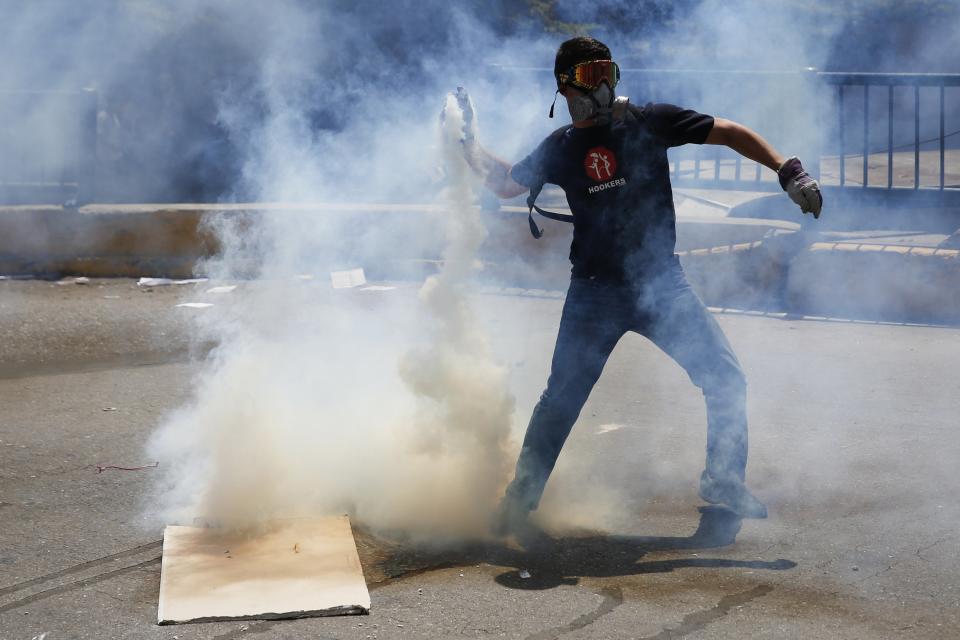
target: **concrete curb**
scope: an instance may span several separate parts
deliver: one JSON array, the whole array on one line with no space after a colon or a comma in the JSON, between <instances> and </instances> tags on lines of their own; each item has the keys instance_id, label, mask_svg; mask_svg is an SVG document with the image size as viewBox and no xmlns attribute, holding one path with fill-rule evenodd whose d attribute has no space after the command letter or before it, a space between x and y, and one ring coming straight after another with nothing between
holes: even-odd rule
<instances>
[{"instance_id":1,"label":"concrete curb","mask_svg":"<svg viewBox=\"0 0 960 640\"><path fill-rule=\"evenodd\" d=\"M778 303L789 272L791 254L772 238L764 240L678 252L682 264L690 282L707 305L752 309L767 308Z\"/></svg>"},{"instance_id":2,"label":"concrete curb","mask_svg":"<svg viewBox=\"0 0 960 640\"><path fill-rule=\"evenodd\" d=\"M754 309L778 308L791 314L900 322L916 322L940 324L959 324L960 317L960 249L852 241L803 243L802 236L779 242L773 238L752 242L679 253L690 281L708 305Z\"/></svg>"},{"instance_id":3,"label":"concrete curb","mask_svg":"<svg viewBox=\"0 0 960 640\"><path fill-rule=\"evenodd\" d=\"M838 242L815 242L809 248L810 252L826 252L835 251L839 252L890 253L912 257L926 257L939 258L947 260L960 258L960 250L940 247L914 246L885 244L870 242L848 241L840 241Z\"/></svg>"},{"instance_id":4,"label":"concrete curb","mask_svg":"<svg viewBox=\"0 0 960 640\"><path fill-rule=\"evenodd\" d=\"M214 234L203 226L205 212L197 209L155 209L147 213L131 208L103 209L94 207L72 210L55 207L9 207L0 209L0 272L11 275L26 274L83 275L101 277L128 277L159 274L177 276L190 275L198 259L219 251L219 244Z\"/></svg>"},{"instance_id":5,"label":"concrete curb","mask_svg":"<svg viewBox=\"0 0 960 640\"><path fill-rule=\"evenodd\" d=\"M437 207L401 205L299 204L269 203L265 204L206 205L92 205L76 209L28 206L0 208L0 275L20 275L114 277L161 276L188 277L201 271L204 261L222 250L216 229L228 227L239 234L254 229L258 218L266 216L305 216L322 215L351 216L351 223L358 225L373 223L381 233L391 234L393 242L384 244L394 252L390 259L420 257L404 249L437 243L435 225L417 225L438 211ZM252 234L251 240L254 244L260 239ZM409 236L420 235L416 241Z\"/></svg>"},{"instance_id":6,"label":"concrete curb","mask_svg":"<svg viewBox=\"0 0 960 640\"><path fill-rule=\"evenodd\" d=\"M926 322L942 324L960 324L960 250L944 248L894 245L872 242L815 242L791 263L785 287L785 297L791 309L811 315L824 315L906 322Z\"/></svg>"},{"instance_id":7,"label":"concrete curb","mask_svg":"<svg viewBox=\"0 0 960 640\"><path fill-rule=\"evenodd\" d=\"M0 207L0 275L120 277L201 275L203 261L221 250L214 227L224 223L252 229L259 217L277 215L334 215L354 228L370 229L377 249L376 261L363 265L375 279L418 278L435 272L442 244L441 206L432 205L267 203L222 205L95 205L71 210L58 207ZM868 241L808 242L798 225L779 221L679 216L678 221L678 252L690 279L707 304L769 309L771 304L795 313L946 323L960 323L960 250L926 246L907 246ZM569 225L537 220L547 230L543 239L533 240L527 228L525 207L508 207L488 214L490 234L480 252L490 279L528 288L563 289L569 276L568 254L571 232Z\"/></svg>"},{"instance_id":8,"label":"concrete curb","mask_svg":"<svg viewBox=\"0 0 960 640\"><path fill-rule=\"evenodd\" d=\"M225 223L251 228L260 216L329 215L349 217L354 228L363 225L375 231L378 244L385 250L382 263L368 267L384 273L395 261L407 262L440 257L443 228L435 218L445 210L439 205L258 203L210 205L174 204L91 205L76 209L48 206L0 207L0 275L81 275L93 277L126 277L149 276L188 277L195 274L197 265L222 249L214 228ZM537 241L528 233L525 208L507 206L498 211L485 213L495 222L488 224L490 234L481 252L492 262L518 273L560 274L565 279L569 269L566 262L571 237L569 225L539 221L546 229L545 237ZM679 218L681 248L709 247L715 244L757 240L772 229L791 229L781 222L730 220L719 218Z\"/></svg>"}]
</instances>

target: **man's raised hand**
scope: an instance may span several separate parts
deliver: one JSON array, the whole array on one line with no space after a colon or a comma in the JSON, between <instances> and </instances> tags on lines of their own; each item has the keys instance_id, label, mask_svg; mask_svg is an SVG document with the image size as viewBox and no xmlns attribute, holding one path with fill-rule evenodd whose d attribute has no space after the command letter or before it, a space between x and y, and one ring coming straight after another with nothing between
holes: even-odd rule
<instances>
[{"instance_id":1,"label":"man's raised hand","mask_svg":"<svg viewBox=\"0 0 960 640\"><path fill-rule=\"evenodd\" d=\"M795 156L786 160L777 171L780 184L794 202L799 205L803 213L813 213L814 218L819 218L823 201L818 183L804 169L799 159Z\"/></svg>"},{"instance_id":2,"label":"man's raised hand","mask_svg":"<svg viewBox=\"0 0 960 640\"><path fill-rule=\"evenodd\" d=\"M510 176L511 164L493 155L482 146L477 139L476 117L472 102L466 90L462 87L457 87L456 91L448 93L445 106L441 115L441 124L447 123L447 119L456 117L449 126L454 126L458 119L460 123L459 140L464 159L476 176L483 180L485 186L501 198L508 199L527 191L528 187L516 183ZM460 114L455 114L454 110L459 110Z\"/></svg>"},{"instance_id":3,"label":"man's raised hand","mask_svg":"<svg viewBox=\"0 0 960 640\"><path fill-rule=\"evenodd\" d=\"M464 146L472 146L476 141L476 135L475 114L472 102L467 91L462 87L457 87L455 92L451 91L449 95L454 98L461 113L462 121L460 141ZM450 114L448 114L449 107L447 102L440 115L440 122L445 123Z\"/></svg>"},{"instance_id":4,"label":"man's raised hand","mask_svg":"<svg viewBox=\"0 0 960 640\"><path fill-rule=\"evenodd\" d=\"M461 142L465 145L472 145L476 140L475 112L468 92L462 87L457 87L457 91L453 94L462 113L463 122Z\"/></svg>"}]
</instances>

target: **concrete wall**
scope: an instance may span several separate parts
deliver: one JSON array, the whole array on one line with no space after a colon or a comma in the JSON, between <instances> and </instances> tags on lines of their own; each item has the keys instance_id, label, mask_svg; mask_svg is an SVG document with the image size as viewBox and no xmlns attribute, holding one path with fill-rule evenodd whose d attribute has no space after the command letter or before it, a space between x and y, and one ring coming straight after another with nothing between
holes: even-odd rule
<instances>
[{"instance_id":1,"label":"concrete wall","mask_svg":"<svg viewBox=\"0 0 960 640\"><path fill-rule=\"evenodd\" d=\"M217 254L221 247L211 226L226 221L255 231L254 220L265 215L330 215L349 219L350 227L370 230L379 250L363 266L371 279L420 278L436 270L442 249L441 208L416 205L336 205L242 204L238 205L132 205L92 206L69 210L56 207L0 207L0 275L127 277L152 276L185 277L199 274L204 258ZM801 314L901 321L960 323L960 252L956 249L886 245L879 242L824 242L788 223L761 220L680 218L678 222L678 251L690 279L708 305L786 311ZM480 278L525 288L564 289L569 277L571 226L538 218L536 222L546 230L538 241L529 234L525 207L509 207L486 214L490 233L480 253L486 267Z\"/></svg>"},{"instance_id":2,"label":"concrete wall","mask_svg":"<svg viewBox=\"0 0 960 640\"><path fill-rule=\"evenodd\" d=\"M916 247L892 245L875 242L849 242L817 242L796 256L791 264L785 286L785 296L791 307L807 314L892 321L952 324L960 323L960 250L934 247Z\"/></svg>"}]
</instances>

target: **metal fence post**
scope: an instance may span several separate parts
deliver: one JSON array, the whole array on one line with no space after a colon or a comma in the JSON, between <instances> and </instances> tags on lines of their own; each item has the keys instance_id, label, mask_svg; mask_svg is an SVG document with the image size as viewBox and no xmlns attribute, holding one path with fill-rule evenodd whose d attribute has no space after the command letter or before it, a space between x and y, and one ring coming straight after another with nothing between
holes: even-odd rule
<instances>
[{"instance_id":1,"label":"metal fence post","mask_svg":"<svg viewBox=\"0 0 960 640\"><path fill-rule=\"evenodd\" d=\"M808 173L820 182L821 179L821 158L824 154L827 128L824 110L824 86L820 79L818 69L808 66L803 72L804 82L807 95L811 96L810 103L812 107L810 111L810 119L808 123L810 127L810 135L805 137L805 142L802 149L804 154L801 158Z\"/></svg>"}]
</instances>

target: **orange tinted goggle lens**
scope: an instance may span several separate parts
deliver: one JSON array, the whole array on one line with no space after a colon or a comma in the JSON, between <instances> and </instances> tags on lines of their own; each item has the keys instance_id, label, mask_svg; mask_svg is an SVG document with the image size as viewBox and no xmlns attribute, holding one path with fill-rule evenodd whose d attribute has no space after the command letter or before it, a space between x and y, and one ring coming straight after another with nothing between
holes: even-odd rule
<instances>
[{"instance_id":1,"label":"orange tinted goggle lens","mask_svg":"<svg viewBox=\"0 0 960 640\"><path fill-rule=\"evenodd\" d=\"M576 64L565 72L558 74L557 81L560 88L568 84L581 88L591 90L596 89L604 79L613 89L620 79L620 71L618 65L610 60L598 60Z\"/></svg>"}]
</instances>

